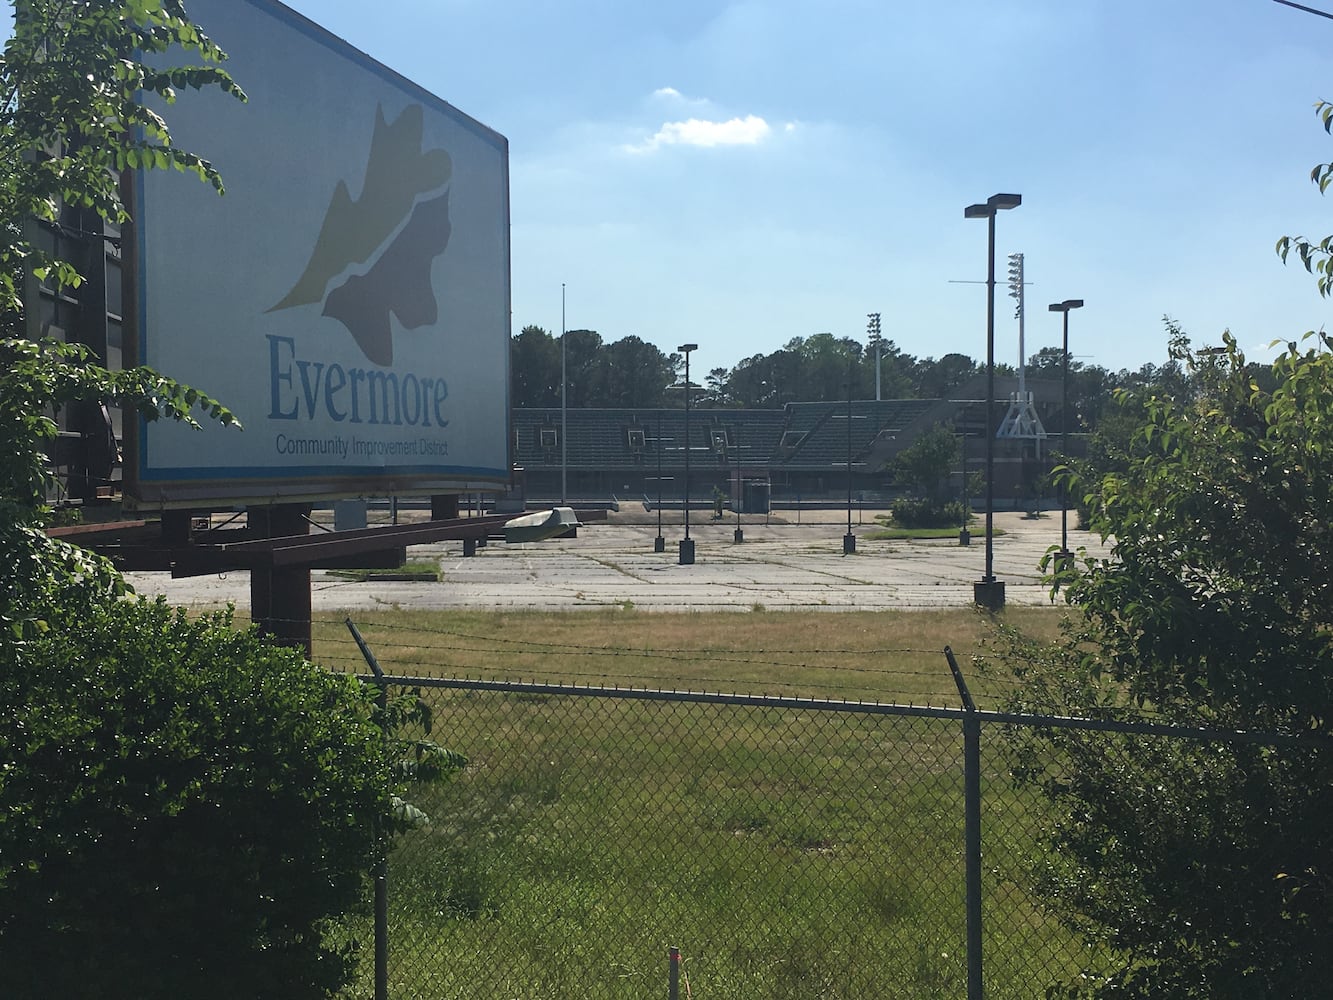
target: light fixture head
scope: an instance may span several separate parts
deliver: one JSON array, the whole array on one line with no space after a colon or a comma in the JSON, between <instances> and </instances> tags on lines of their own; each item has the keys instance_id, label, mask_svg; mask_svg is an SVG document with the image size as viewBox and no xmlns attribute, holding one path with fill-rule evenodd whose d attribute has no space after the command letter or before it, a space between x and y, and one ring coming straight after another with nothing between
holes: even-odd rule
<instances>
[{"instance_id":1,"label":"light fixture head","mask_svg":"<svg viewBox=\"0 0 1333 1000\"><path fill-rule=\"evenodd\" d=\"M689 354L688 353L698 349L698 345L694 343L679 345L676 351Z\"/></svg>"},{"instance_id":2,"label":"light fixture head","mask_svg":"<svg viewBox=\"0 0 1333 1000\"><path fill-rule=\"evenodd\" d=\"M1022 198L1020 194L1005 193L997 193L989 198L986 205L992 210L998 210L1011 209L1020 206L1022 202Z\"/></svg>"},{"instance_id":3,"label":"light fixture head","mask_svg":"<svg viewBox=\"0 0 1333 1000\"><path fill-rule=\"evenodd\" d=\"M1069 299L1059 303L1053 303L1048 306L1048 311L1064 313L1072 309L1081 308L1084 304L1083 299Z\"/></svg>"},{"instance_id":4,"label":"light fixture head","mask_svg":"<svg viewBox=\"0 0 1333 1000\"><path fill-rule=\"evenodd\" d=\"M994 214L993 210L984 204L973 204L965 208L965 218L969 219L988 218Z\"/></svg>"}]
</instances>

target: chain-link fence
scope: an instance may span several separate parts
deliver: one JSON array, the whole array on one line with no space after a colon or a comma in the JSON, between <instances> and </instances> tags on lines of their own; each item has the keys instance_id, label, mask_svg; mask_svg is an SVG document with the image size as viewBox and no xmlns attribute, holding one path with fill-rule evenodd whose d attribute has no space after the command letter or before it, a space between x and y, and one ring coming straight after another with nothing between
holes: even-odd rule
<instances>
[{"instance_id":1,"label":"chain-link fence","mask_svg":"<svg viewBox=\"0 0 1333 1000\"><path fill-rule=\"evenodd\" d=\"M959 676L962 708L929 708L784 697L690 693L504 681L381 677L387 696L420 698L422 729L401 736L428 739L467 756L466 768L413 800L430 821L400 838L388 865L384 995L395 998L633 998L659 996L751 998L1034 997L1049 985L1101 967L1105 959L1043 907L1038 889L1059 861L1044 846L1053 807L1036 786L1013 778L1035 766L1025 731L1085 726L1089 749L1116 767L1142 767L1149 789L1160 748L1187 737L1167 727L977 712ZM351 996L376 995L371 961ZM351 932L370 947L370 919Z\"/></svg>"}]
</instances>

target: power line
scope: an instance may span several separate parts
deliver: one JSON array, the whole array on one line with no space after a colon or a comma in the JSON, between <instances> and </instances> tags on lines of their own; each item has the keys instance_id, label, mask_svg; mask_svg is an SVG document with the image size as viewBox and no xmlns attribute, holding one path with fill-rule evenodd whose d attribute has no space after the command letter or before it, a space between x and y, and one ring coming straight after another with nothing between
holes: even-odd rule
<instances>
[{"instance_id":1,"label":"power line","mask_svg":"<svg viewBox=\"0 0 1333 1000\"><path fill-rule=\"evenodd\" d=\"M1296 3L1291 0L1274 0L1274 2L1302 11L1329 19L1333 19L1333 13L1323 11Z\"/></svg>"}]
</instances>

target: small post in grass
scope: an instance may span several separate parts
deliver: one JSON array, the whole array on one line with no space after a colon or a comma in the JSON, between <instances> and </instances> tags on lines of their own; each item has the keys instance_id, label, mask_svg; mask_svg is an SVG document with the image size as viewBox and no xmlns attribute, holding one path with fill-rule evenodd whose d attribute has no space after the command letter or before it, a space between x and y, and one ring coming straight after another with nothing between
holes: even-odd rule
<instances>
[{"instance_id":1,"label":"small post in grass","mask_svg":"<svg viewBox=\"0 0 1333 1000\"><path fill-rule=\"evenodd\" d=\"M669 947L669 1000L679 1000L680 962L680 950L675 947Z\"/></svg>"}]
</instances>

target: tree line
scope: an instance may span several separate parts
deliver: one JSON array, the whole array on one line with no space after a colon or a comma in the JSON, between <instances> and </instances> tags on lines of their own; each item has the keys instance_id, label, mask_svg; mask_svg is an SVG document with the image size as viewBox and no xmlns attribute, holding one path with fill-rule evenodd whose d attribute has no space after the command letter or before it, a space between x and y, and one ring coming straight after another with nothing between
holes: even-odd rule
<instances>
[{"instance_id":1,"label":"tree line","mask_svg":"<svg viewBox=\"0 0 1333 1000\"><path fill-rule=\"evenodd\" d=\"M986 370L983 364L960 352L920 358L901 350L892 339L872 337L865 342L825 332L792 339L773 352L753 354L730 368L715 367L694 381L692 405L704 408L774 409L792 402L825 402L848 398L875 399L877 366L880 399L934 399L946 397ZM668 353L632 334L608 343L597 331L577 329L565 333L564 363L567 406L578 408L683 407L683 354ZM1192 376L1178 356L1162 364L1116 371L1070 359L1068 394L1078 429L1090 430L1099 424L1117 389L1153 388L1175 397L1185 390ZM561 338L531 324L511 338L511 401L516 408L558 407L561 402ZM1046 346L1031 356L1025 370L1030 379L1063 379L1063 350ZM1183 331L1169 317L1165 321L1168 346L1184 339ZM1014 365L997 364L997 374L1015 375Z\"/></svg>"}]
</instances>

